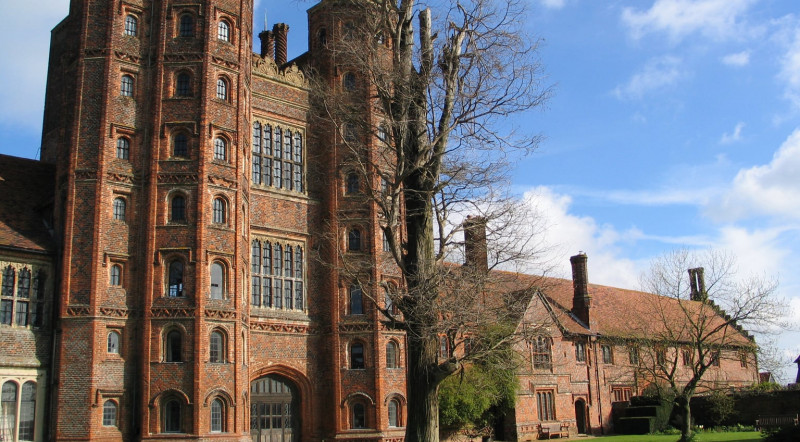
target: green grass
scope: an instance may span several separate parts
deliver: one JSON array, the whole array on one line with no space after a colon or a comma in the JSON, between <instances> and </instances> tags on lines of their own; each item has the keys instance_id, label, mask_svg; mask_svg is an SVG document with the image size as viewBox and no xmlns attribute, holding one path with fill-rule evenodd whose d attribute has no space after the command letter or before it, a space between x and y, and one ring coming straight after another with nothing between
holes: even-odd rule
<instances>
[{"instance_id":1,"label":"green grass","mask_svg":"<svg viewBox=\"0 0 800 442\"><path fill-rule=\"evenodd\" d=\"M727 432L723 433L703 432L697 434L697 442L712 442L735 441L743 442L746 441L761 441L762 439L759 432ZM604 442L674 442L679 439L679 435L623 435L621 436L610 436L598 437Z\"/></svg>"}]
</instances>

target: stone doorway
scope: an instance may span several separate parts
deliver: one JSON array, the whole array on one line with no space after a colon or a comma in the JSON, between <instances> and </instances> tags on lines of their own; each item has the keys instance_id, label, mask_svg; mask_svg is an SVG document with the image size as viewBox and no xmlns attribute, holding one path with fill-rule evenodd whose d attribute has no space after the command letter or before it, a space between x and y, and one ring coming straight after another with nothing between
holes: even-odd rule
<instances>
[{"instance_id":1,"label":"stone doorway","mask_svg":"<svg viewBox=\"0 0 800 442\"><path fill-rule=\"evenodd\" d=\"M288 379L274 375L268 375L252 381L250 391L250 433L253 442L294 442L299 441L299 398L296 387Z\"/></svg>"}]
</instances>

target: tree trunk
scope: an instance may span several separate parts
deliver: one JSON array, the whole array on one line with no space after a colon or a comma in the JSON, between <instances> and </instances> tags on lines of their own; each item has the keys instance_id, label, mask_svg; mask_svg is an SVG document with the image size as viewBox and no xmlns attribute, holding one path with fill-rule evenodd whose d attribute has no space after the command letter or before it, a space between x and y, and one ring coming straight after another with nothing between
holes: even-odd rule
<instances>
[{"instance_id":1,"label":"tree trunk","mask_svg":"<svg viewBox=\"0 0 800 442\"><path fill-rule=\"evenodd\" d=\"M678 442L686 442L690 441L692 436L690 404L690 398L679 396L675 398L672 415L672 424L678 428L681 432L681 437Z\"/></svg>"},{"instance_id":2,"label":"tree trunk","mask_svg":"<svg viewBox=\"0 0 800 442\"><path fill-rule=\"evenodd\" d=\"M414 405L408 408L408 416L405 439L406 442L439 442L439 434L438 415L439 411L438 396L438 387L440 382L436 367L436 360L437 340L433 337L408 339L408 378L407 385L408 403Z\"/></svg>"}]
</instances>

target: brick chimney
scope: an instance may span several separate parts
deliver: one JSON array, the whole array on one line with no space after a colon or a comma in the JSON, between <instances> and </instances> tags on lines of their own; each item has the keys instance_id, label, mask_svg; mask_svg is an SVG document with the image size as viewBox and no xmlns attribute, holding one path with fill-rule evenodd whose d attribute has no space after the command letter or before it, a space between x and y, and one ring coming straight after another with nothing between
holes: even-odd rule
<instances>
[{"instance_id":1,"label":"brick chimney","mask_svg":"<svg viewBox=\"0 0 800 442\"><path fill-rule=\"evenodd\" d=\"M261 49L260 54L262 58L267 58L274 59L275 41L274 36L272 31L264 30L257 35L261 41Z\"/></svg>"},{"instance_id":2,"label":"brick chimney","mask_svg":"<svg viewBox=\"0 0 800 442\"><path fill-rule=\"evenodd\" d=\"M280 66L287 62L288 50L288 45L287 41L288 37L289 26L284 23L276 23L273 27L272 33L275 41L275 60L277 65Z\"/></svg>"},{"instance_id":3,"label":"brick chimney","mask_svg":"<svg viewBox=\"0 0 800 442\"><path fill-rule=\"evenodd\" d=\"M704 280L704 268L699 267L697 268L689 269L688 271L690 278L690 300L704 302L708 300Z\"/></svg>"},{"instance_id":4,"label":"brick chimney","mask_svg":"<svg viewBox=\"0 0 800 442\"><path fill-rule=\"evenodd\" d=\"M486 219L482 217L476 217L468 216L463 223L465 246L465 265L471 266L477 269L488 270L488 258L486 228Z\"/></svg>"},{"instance_id":5,"label":"brick chimney","mask_svg":"<svg viewBox=\"0 0 800 442\"><path fill-rule=\"evenodd\" d=\"M580 253L570 258L572 269L573 287L574 289L572 313L589 327L590 325L591 297L588 290L588 274L587 265L588 257L584 252L578 252Z\"/></svg>"}]
</instances>

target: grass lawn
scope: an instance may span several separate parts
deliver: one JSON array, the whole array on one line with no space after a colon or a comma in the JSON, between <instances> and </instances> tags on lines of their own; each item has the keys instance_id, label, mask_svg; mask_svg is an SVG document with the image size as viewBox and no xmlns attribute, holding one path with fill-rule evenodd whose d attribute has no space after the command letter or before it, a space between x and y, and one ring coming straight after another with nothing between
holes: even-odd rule
<instances>
[{"instance_id":1,"label":"grass lawn","mask_svg":"<svg viewBox=\"0 0 800 442\"><path fill-rule=\"evenodd\" d=\"M704 442L733 441L737 441L741 442L748 441L761 441L762 439L759 432L737 432L715 433L698 433L697 441ZM679 439L679 435L623 435L621 436L606 436L596 438L606 442L674 442Z\"/></svg>"}]
</instances>

